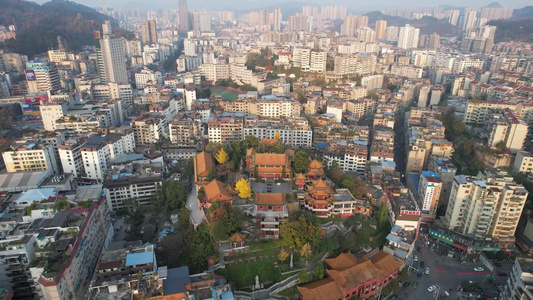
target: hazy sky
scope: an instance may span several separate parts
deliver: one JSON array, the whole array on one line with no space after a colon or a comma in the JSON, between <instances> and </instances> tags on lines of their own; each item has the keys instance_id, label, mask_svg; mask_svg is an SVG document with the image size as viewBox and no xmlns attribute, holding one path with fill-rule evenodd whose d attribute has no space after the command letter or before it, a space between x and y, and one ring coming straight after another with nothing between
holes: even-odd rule
<instances>
[{"instance_id":1,"label":"hazy sky","mask_svg":"<svg viewBox=\"0 0 533 300\"><path fill-rule=\"evenodd\" d=\"M268 1L260 0L188 0L189 9L202 9L219 10L223 9L232 10L240 10L264 7L284 3L297 2L318 5L346 5L350 10L357 11L369 11L387 8L410 7L431 7L443 4L456 6L481 7L494 2L494 0L439 0L435 1L419 0L374 0L370 1L336 0L323 1L315 0L300 1L292 0L272 0ZM106 6L111 7L138 7L144 9L150 8L155 9L159 9L170 8L177 9L179 0L79 0L73 1L92 7ZM533 0L500 0L496 1L503 6L509 6L519 8L529 5L533 5ZM48 2L45 0L35 0L35 2L40 3Z\"/></svg>"}]
</instances>

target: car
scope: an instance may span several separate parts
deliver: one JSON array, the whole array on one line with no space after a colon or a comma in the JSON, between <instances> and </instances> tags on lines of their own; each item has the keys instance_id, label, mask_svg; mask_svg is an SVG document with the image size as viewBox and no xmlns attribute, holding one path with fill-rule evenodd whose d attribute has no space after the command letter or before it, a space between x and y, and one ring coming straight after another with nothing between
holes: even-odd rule
<instances>
[{"instance_id":1,"label":"car","mask_svg":"<svg viewBox=\"0 0 533 300\"><path fill-rule=\"evenodd\" d=\"M418 257L416 254L414 257L414 261L417 262L418 262Z\"/></svg>"},{"instance_id":2,"label":"car","mask_svg":"<svg viewBox=\"0 0 533 300\"><path fill-rule=\"evenodd\" d=\"M410 286L410 282L405 282L403 285L404 288L406 288Z\"/></svg>"},{"instance_id":3,"label":"car","mask_svg":"<svg viewBox=\"0 0 533 300\"><path fill-rule=\"evenodd\" d=\"M477 267L473 269L475 270L473 271L480 272L484 271L484 268L481 267Z\"/></svg>"},{"instance_id":4,"label":"car","mask_svg":"<svg viewBox=\"0 0 533 300\"><path fill-rule=\"evenodd\" d=\"M418 248L418 252L422 253L420 252L422 252L422 249L419 245Z\"/></svg>"},{"instance_id":5,"label":"car","mask_svg":"<svg viewBox=\"0 0 533 300\"><path fill-rule=\"evenodd\" d=\"M436 286L434 285L430 285L432 286L429 286L427 290L429 291L427 292L433 292L436 288Z\"/></svg>"},{"instance_id":6,"label":"car","mask_svg":"<svg viewBox=\"0 0 533 300\"><path fill-rule=\"evenodd\" d=\"M399 281L398 284L400 287L402 286L403 282L401 281Z\"/></svg>"},{"instance_id":7,"label":"car","mask_svg":"<svg viewBox=\"0 0 533 300\"><path fill-rule=\"evenodd\" d=\"M423 261L420 262L420 267L423 269L425 266L425 262Z\"/></svg>"},{"instance_id":8,"label":"car","mask_svg":"<svg viewBox=\"0 0 533 300\"><path fill-rule=\"evenodd\" d=\"M422 272L418 272L417 277L417 278L421 278L423 274Z\"/></svg>"},{"instance_id":9,"label":"car","mask_svg":"<svg viewBox=\"0 0 533 300\"><path fill-rule=\"evenodd\" d=\"M425 272L425 274L429 275L430 273L430 268L428 267L426 267Z\"/></svg>"},{"instance_id":10,"label":"car","mask_svg":"<svg viewBox=\"0 0 533 300\"><path fill-rule=\"evenodd\" d=\"M498 271L496 272L498 276L507 276L508 274L506 272Z\"/></svg>"},{"instance_id":11,"label":"car","mask_svg":"<svg viewBox=\"0 0 533 300\"><path fill-rule=\"evenodd\" d=\"M397 296L395 295L393 295L389 298L392 300L398 299L397 298Z\"/></svg>"},{"instance_id":12,"label":"car","mask_svg":"<svg viewBox=\"0 0 533 300\"><path fill-rule=\"evenodd\" d=\"M418 282L415 281L413 284L413 288L415 288L415 290L418 286Z\"/></svg>"}]
</instances>

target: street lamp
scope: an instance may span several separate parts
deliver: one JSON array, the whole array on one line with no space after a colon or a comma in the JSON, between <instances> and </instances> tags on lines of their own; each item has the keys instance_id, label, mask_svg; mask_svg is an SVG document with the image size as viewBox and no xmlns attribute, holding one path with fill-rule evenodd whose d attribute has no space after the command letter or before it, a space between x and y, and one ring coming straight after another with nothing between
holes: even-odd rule
<instances>
[{"instance_id":1,"label":"street lamp","mask_svg":"<svg viewBox=\"0 0 533 300\"><path fill-rule=\"evenodd\" d=\"M438 285L434 285L438 288L435 290L435 299L437 299L440 292L440 286Z\"/></svg>"}]
</instances>

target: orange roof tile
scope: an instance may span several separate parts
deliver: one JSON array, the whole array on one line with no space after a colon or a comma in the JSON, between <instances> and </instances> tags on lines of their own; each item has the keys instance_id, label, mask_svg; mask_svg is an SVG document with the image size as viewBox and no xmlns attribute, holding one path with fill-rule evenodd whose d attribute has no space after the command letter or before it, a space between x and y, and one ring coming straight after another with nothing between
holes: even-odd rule
<instances>
[{"instance_id":1,"label":"orange roof tile","mask_svg":"<svg viewBox=\"0 0 533 300\"><path fill-rule=\"evenodd\" d=\"M204 189L207 201L211 203L214 202L219 202L230 201L234 199L233 195L234 191L231 187L226 184L215 179L207 184L204 185Z\"/></svg>"},{"instance_id":2,"label":"orange roof tile","mask_svg":"<svg viewBox=\"0 0 533 300\"><path fill-rule=\"evenodd\" d=\"M287 163L286 156L285 154L267 153L256 153L254 157L254 164L256 165L273 166L285 166Z\"/></svg>"},{"instance_id":3,"label":"orange roof tile","mask_svg":"<svg viewBox=\"0 0 533 300\"><path fill-rule=\"evenodd\" d=\"M312 169L316 169L323 168L322 164L320 163L315 159L316 160L313 160L310 164L309 168Z\"/></svg>"},{"instance_id":4,"label":"orange roof tile","mask_svg":"<svg viewBox=\"0 0 533 300\"><path fill-rule=\"evenodd\" d=\"M255 204L266 205L285 205L285 194L281 193L255 193Z\"/></svg>"},{"instance_id":5,"label":"orange roof tile","mask_svg":"<svg viewBox=\"0 0 533 300\"><path fill-rule=\"evenodd\" d=\"M314 282L304 286L297 287L300 293L304 300L335 300L344 299L344 294L342 289L337 284L333 279L329 278L324 278L324 279Z\"/></svg>"},{"instance_id":6,"label":"orange roof tile","mask_svg":"<svg viewBox=\"0 0 533 300\"><path fill-rule=\"evenodd\" d=\"M300 180L305 180L306 178L304 174L300 173L298 173L297 175L296 173L295 179Z\"/></svg>"},{"instance_id":7,"label":"orange roof tile","mask_svg":"<svg viewBox=\"0 0 533 300\"><path fill-rule=\"evenodd\" d=\"M353 266L353 265L357 264L357 258L350 252L346 252L348 253L342 253L337 256L337 257L329 259L325 259L326 262L330 268L335 269L345 269Z\"/></svg>"},{"instance_id":8,"label":"orange roof tile","mask_svg":"<svg viewBox=\"0 0 533 300\"><path fill-rule=\"evenodd\" d=\"M197 177L206 177L212 168L214 164L213 158L212 157L210 153L202 152L198 154L197 154L195 158L194 159L194 163L195 173Z\"/></svg>"},{"instance_id":9,"label":"orange roof tile","mask_svg":"<svg viewBox=\"0 0 533 300\"><path fill-rule=\"evenodd\" d=\"M244 240L246 236L244 234L238 233L236 233L229 237L229 241L236 243L242 243Z\"/></svg>"},{"instance_id":10,"label":"orange roof tile","mask_svg":"<svg viewBox=\"0 0 533 300\"><path fill-rule=\"evenodd\" d=\"M175 294L162 296L153 297L147 299L154 300L185 300L189 299L188 295L185 293L179 293Z\"/></svg>"}]
</instances>

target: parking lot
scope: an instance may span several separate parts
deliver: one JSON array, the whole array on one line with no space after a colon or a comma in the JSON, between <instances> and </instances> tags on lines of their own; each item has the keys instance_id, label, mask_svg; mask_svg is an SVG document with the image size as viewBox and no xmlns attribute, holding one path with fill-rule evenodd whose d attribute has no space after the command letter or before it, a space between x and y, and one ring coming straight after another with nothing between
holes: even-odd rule
<instances>
[{"instance_id":1,"label":"parking lot","mask_svg":"<svg viewBox=\"0 0 533 300\"><path fill-rule=\"evenodd\" d=\"M505 285L508 276L498 276L496 273L490 272L484 264L480 262L468 262L464 264L460 264L460 256L461 252L458 250L453 250L450 246L437 243L434 239L429 238L429 246L426 242L426 238L421 235L416 243L415 254L418 258L418 262L413 262L413 267L425 273L425 267L429 267L429 275L424 274L420 277L417 276L418 272L414 270L410 272L410 285L405 288L399 288L395 293L399 299L414 299L418 300L439 299L475 299L482 296L498 297L498 292L497 287ZM495 271L509 273L511 272L512 266L512 262L506 262L500 267L496 267ZM464 292L460 291L461 282L467 282L476 289L480 288L483 290ZM450 250L454 251L455 256L454 258L439 254L440 251L446 253ZM433 292L429 292L427 288L434 284L436 288ZM489 273L493 276L495 282L485 278ZM476 267L483 268L485 271L478 272L474 271ZM424 262L424 270L420 270L420 262ZM414 282L418 282L418 288L413 288ZM417 251L418 247L423 251Z\"/></svg>"}]
</instances>

